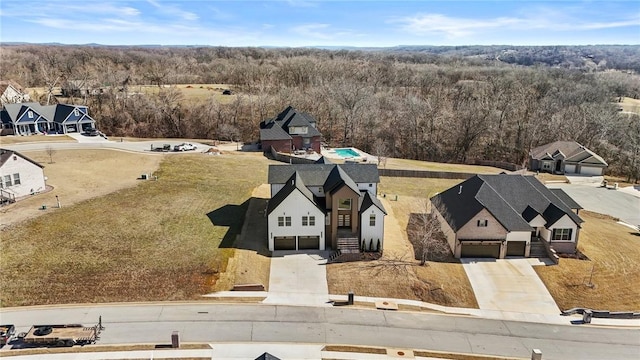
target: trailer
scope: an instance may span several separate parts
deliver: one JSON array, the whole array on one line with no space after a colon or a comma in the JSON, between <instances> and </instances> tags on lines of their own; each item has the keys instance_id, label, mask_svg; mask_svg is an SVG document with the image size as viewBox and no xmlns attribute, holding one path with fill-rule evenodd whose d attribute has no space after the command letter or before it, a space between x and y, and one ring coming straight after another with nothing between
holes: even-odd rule
<instances>
[{"instance_id":1,"label":"trailer","mask_svg":"<svg viewBox=\"0 0 640 360\"><path fill-rule=\"evenodd\" d=\"M37 345L50 345L71 347L75 345L83 345L95 343L99 338L99 334L103 328L100 320L95 326L86 327L80 324L48 325L33 325L30 329L22 338L23 343Z\"/></svg>"},{"instance_id":2,"label":"trailer","mask_svg":"<svg viewBox=\"0 0 640 360\"><path fill-rule=\"evenodd\" d=\"M0 347L1 347L7 344L11 338L15 333L15 326L11 324L12 325L0 325Z\"/></svg>"}]
</instances>

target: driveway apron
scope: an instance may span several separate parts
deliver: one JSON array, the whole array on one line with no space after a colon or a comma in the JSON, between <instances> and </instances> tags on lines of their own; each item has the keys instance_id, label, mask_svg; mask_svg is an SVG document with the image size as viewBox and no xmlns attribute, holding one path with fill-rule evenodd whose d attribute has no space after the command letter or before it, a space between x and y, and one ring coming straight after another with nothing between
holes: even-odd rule
<instances>
[{"instance_id":1,"label":"driveway apron","mask_svg":"<svg viewBox=\"0 0 640 360\"><path fill-rule=\"evenodd\" d=\"M326 276L326 258L319 254L312 253L306 254L281 252L275 251L272 256L271 263L268 297L262 302L273 304L302 305L325 305L330 306L329 302L328 288Z\"/></svg>"},{"instance_id":2,"label":"driveway apron","mask_svg":"<svg viewBox=\"0 0 640 360\"><path fill-rule=\"evenodd\" d=\"M480 309L495 311L558 315L560 311L544 284L533 269L529 259L483 259L467 258L462 260L463 266L472 286Z\"/></svg>"}]
</instances>

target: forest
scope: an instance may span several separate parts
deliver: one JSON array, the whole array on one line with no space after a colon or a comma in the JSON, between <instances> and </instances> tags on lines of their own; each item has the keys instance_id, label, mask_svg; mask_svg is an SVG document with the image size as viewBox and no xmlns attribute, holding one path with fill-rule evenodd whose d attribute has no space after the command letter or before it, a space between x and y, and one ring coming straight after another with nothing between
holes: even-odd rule
<instances>
[{"instance_id":1,"label":"forest","mask_svg":"<svg viewBox=\"0 0 640 360\"><path fill-rule=\"evenodd\" d=\"M524 163L531 148L556 140L574 140L597 152L609 162L609 172L638 181L640 174L640 111L621 111L617 102L625 98L640 99L640 46L531 47L481 46L457 47L401 47L384 49L244 48L208 47L140 47L3 44L0 48L0 79L11 79L26 87L43 87L40 103L59 101L51 92L66 82L78 81L101 90L97 94L74 97L63 101L88 105L101 130L112 136L159 137L211 139L237 139L247 142L258 141L258 122L274 116L289 104L314 116L326 143L335 146L354 146L375 155L445 162L467 163L479 159ZM189 98L176 88L175 84L224 84L235 92L228 102L217 98ZM136 85L152 85L158 88L155 93L134 92Z\"/></svg>"}]
</instances>

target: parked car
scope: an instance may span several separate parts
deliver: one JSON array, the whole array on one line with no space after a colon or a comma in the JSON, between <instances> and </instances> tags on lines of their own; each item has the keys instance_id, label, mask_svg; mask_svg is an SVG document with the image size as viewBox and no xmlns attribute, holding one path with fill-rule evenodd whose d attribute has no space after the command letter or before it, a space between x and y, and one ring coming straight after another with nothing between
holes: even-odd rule
<instances>
[{"instance_id":1,"label":"parked car","mask_svg":"<svg viewBox=\"0 0 640 360\"><path fill-rule=\"evenodd\" d=\"M99 135L99 131L97 129L93 128L86 128L83 133L84 135L89 136L97 136Z\"/></svg>"},{"instance_id":2,"label":"parked car","mask_svg":"<svg viewBox=\"0 0 640 360\"><path fill-rule=\"evenodd\" d=\"M0 325L0 347L5 345L5 344L9 343L10 340L15 333L15 326L11 324L12 325Z\"/></svg>"},{"instance_id":3,"label":"parked car","mask_svg":"<svg viewBox=\"0 0 640 360\"><path fill-rule=\"evenodd\" d=\"M190 143L184 143L174 146L174 151L187 151L196 150L197 148L198 147Z\"/></svg>"}]
</instances>

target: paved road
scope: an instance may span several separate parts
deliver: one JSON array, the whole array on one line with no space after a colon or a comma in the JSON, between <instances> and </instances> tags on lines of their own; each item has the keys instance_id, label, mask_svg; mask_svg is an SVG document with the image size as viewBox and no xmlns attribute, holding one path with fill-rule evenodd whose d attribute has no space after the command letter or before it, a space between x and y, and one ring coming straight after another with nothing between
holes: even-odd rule
<instances>
[{"instance_id":1,"label":"paved road","mask_svg":"<svg viewBox=\"0 0 640 360\"><path fill-rule=\"evenodd\" d=\"M0 309L0 323L15 323L19 331L25 331L33 323L75 323L92 324L101 314L106 328L102 334L100 344L129 343L169 343L172 331L180 331L182 342L279 342L364 345L488 354L528 358L532 348L542 349L545 359L636 359L640 351L640 329L599 328L586 326L554 325L482 319L434 314L383 311L342 307L307 307L264 305L191 304L138 304L104 305L91 307L77 306L68 307Z\"/></svg>"},{"instance_id":2,"label":"paved road","mask_svg":"<svg viewBox=\"0 0 640 360\"><path fill-rule=\"evenodd\" d=\"M494 310L508 312L557 315L560 311L544 284L533 269L531 263L539 259L478 259L469 258L461 259L463 266L471 284L479 306L480 310Z\"/></svg>"},{"instance_id":3,"label":"paved road","mask_svg":"<svg viewBox=\"0 0 640 360\"><path fill-rule=\"evenodd\" d=\"M640 198L634 196L625 192L586 185L568 184L562 184L555 183L546 185L550 188L560 188L570 196L585 209L591 211L609 215L615 217L628 224L635 225L640 224Z\"/></svg>"}]
</instances>

